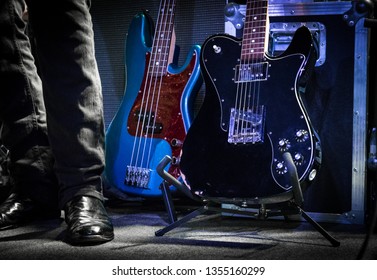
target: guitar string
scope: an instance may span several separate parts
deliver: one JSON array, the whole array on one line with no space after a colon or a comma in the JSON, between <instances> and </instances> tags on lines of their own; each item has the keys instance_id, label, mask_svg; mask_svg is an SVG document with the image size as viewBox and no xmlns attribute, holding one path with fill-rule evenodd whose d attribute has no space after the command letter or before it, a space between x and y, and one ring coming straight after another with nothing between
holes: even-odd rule
<instances>
[{"instance_id":1,"label":"guitar string","mask_svg":"<svg viewBox=\"0 0 377 280\"><path fill-rule=\"evenodd\" d=\"M162 55L160 56L162 64L157 67L160 72L158 73L159 81L158 90L153 90L153 96L157 91L156 102L155 100L154 110L156 113L156 117L153 121L153 127L151 135L149 142L150 142L149 147L147 161L148 162L150 161L152 152L152 140L154 136L155 126L156 128L156 122L158 114L157 115L161 93L163 78L167 73L167 69L169 60L171 39L173 35L174 22L175 4L176 0L168 1L168 2L167 8L164 14L165 15L164 20L163 37L161 38L162 42L162 50L166 50L164 51L158 52ZM151 104L151 110L153 110L153 101Z\"/></svg>"},{"instance_id":2,"label":"guitar string","mask_svg":"<svg viewBox=\"0 0 377 280\"><path fill-rule=\"evenodd\" d=\"M254 12L254 4L248 3L246 14L246 22L247 26L245 26L246 29L244 35L246 37L244 41L243 59L245 64L241 68L246 72L243 72L245 81L242 83L243 87L242 92L242 107L239 115L241 118L241 136L245 144L246 140L245 137L247 137L247 130L243 130L248 126L247 119L247 101L248 91L251 86L252 88L252 82L247 81L250 79L249 74L249 67L252 65L253 61L250 61L250 58L252 47L250 44L250 36L252 37L254 36L252 32L255 27L255 23L251 19ZM250 1L253 2L254 0Z\"/></svg>"},{"instance_id":3,"label":"guitar string","mask_svg":"<svg viewBox=\"0 0 377 280\"><path fill-rule=\"evenodd\" d=\"M141 101L140 100L141 104L139 111L135 113L138 113L137 119L138 117L135 134L132 151L131 154L129 166L132 167L137 167L137 165L140 149L140 144L143 132L143 128L145 124L145 116L146 112L144 110L143 104L145 103L145 99L147 95L145 90L149 87L147 85L151 82L150 77L151 64L153 60L153 54L151 53L149 57L149 59L146 71L145 76L144 86ZM154 40L152 44L152 50L153 48Z\"/></svg>"},{"instance_id":4,"label":"guitar string","mask_svg":"<svg viewBox=\"0 0 377 280\"><path fill-rule=\"evenodd\" d=\"M255 96L254 91L252 94L252 92L255 87L253 87L254 84L252 80L253 78L254 65L253 54L251 51L254 47L252 40L254 40L255 36L255 34L253 34L253 30L256 28L255 25L256 24L254 16L255 12L255 10L254 3L250 9L249 13L247 13L247 21L252 24L247 28L249 28L248 32L248 36L251 36L251 38L248 37L246 43L247 41L247 47L246 49L250 51L247 55L247 65L246 65L248 70L250 69L250 73L248 72L248 78L251 78L251 82L247 82L246 84L245 95L245 105L243 109L246 118L249 114L253 114L253 109ZM246 127L249 125L246 119L245 122ZM250 109L250 104L251 106L251 112Z\"/></svg>"},{"instance_id":5,"label":"guitar string","mask_svg":"<svg viewBox=\"0 0 377 280\"><path fill-rule=\"evenodd\" d=\"M255 3L251 3L257 1L248 1L246 8L246 17L244 29L243 40L241 51L241 57L239 69L239 85L237 89L237 94L238 98L236 100L235 109L238 110L237 119L237 126L236 135L240 136L244 143L247 141L247 130L244 131L245 126L247 129L248 123L247 118L249 113L253 114L253 112L250 112L250 103L252 111L253 109L253 104L251 104L255 99L255 89L254 82L248 80L253 79L252 74L254 70L254 64L255 62L253 54L253 45L251 40L255 37L254 30L256 30L256 21L251 19L254 19L253 15L255 12Z\"/></svg>"},{"instance_id":6,"label":"guitar string","mask_svg":"<svg viewBox=\"0 0 377 280\"><path fill-rule=\"evenodd\" d=\"M144 86L142 96L140 108L138 114L138 118L135 135L133 147L131 155L130 164L131 167L137 167L140 150L141 142L142 140L143 128L145 124L145 119L146 109L143 105L145 104L145 100L148 95L147 96L147 91L148 85L151 81L151 75L150 70L152 69L151 64L153 61L153 50L150 54L145 76ZM154 43L155 41L153 39L152 45L152 51L153 49ZM157 31L158 30L156 30L153 38L154 38Z\"/></svg>"},{"instance_id":7,"label":"guitar string","mask_svg":"<svg viewBox=\"0 0 377 280\"><path fill-rule=\"evenodd\" d=\"M150 120L152 112L150 112L148 117L148 105L150 100L152 85L154 81L153 77L156 76L155 71L155 67L154 63L158 61L157 56L156 45L159 46L159 39L157 35L161 33L161 25L163 14L162 10L166 2L161 2L158 15L157 21L157 25L152 42L151 52L149 57L148 68L146 72L145 80L140 109L138 119L133 148L131 158L130 166L135 167L143 167L142 162L141 149L143 141L145 143L149 128L146 125L146 120ZM144 135L144 128L146 128L146 131ZM141 157L141 160L138 158Z\"/></svg>"},{"instance_id":8,"label":"guitar string","mask_svg":"<svg viewBox=\"0 0 377 280\"><path fill-rule=\"evenodd\" d=\"M258 71L258 64L259 60L258 56L260 55L259 50L259 30L261 23L258 4L254 3L260 3L260 1L254 1L254 2L251 14L249 15L252 19L252 38L249 42L252 52L249 53L249 57L251 57L250 66L251 64L251 78L252 80L250 84L249 95L250 96L247 111L250 113L251 119L250 121L253 122L254 120L254 115L258 115L259 101L259 97L260 89L258 80L255 76ZM252 124L250 123L250 129L253 129ZM251 131L252 135L255 132Z\"/></svg>"},{"instance_id":9,"label":"guitar string","mask_svg":"<svg viewBox=\"0 0 377 280\"><path fill-rule=\"evenodd\" d=\"M152 100L146 104L146 107L150 113L148 117L147 125L152 128L150 133L148 127L145 135L144 142L142 153L140 166L144 166L144 158L145 160L147 169L150 157L150 152L147 159L145 154L148 146L148 141L150 148L153 142L152 139L154 134L157 115L157 110L153 111L154 103L158 104L158 100L156 100L156 92L159 97L160 92L162 80L164 72L165 57L162 57L167 54L166 49L165 43L166 27L166 18L169 11L170 4L170 0L168 5L166 0L161 8L160 13L159 26L160 26L158 34L156 32L156 44L154 45L153 52L155 57L153 65L152 78L153 82L148 90L148 96ZM152 112L154 112L154 119L153 124L151 120L152 116ZM148 134L150 134L149 138Z\"/></svg>"},{"instance_id":10,"label":"guitar string","mask_svg":"<svg viewBox=\"0 0 377 280\"><path fill-rule=\"evenodd\" d=\"M161 13L158 21L160 29L156 37L155 43L152 49L151 66L150 74L151 78L147 87L147 101L142 104L145 105L145 111L142 128L146 126L146 131L144 137L140 137L138 152L138 159L140 157L140 164L137 158L136 163L142 168L147 168L150 160L153 143L153 136L156 128L156 124L159 100L162 83L162 78L165 72L167 66L169 41L166 37L167 32L166 31L167 14L169 14L170 6L170 0L168 5L165 1L160 11ZM156 110L152 110L154 106Z\"/></svg>"},{"instance_id":11,"label":"guitar string","mask_svg":"<svg viewBox=\"0 0 377 280\"><path fill-rule=\"evenodd\" d=\"M146 112L149 112L146 117L147 121L146 133L142 139L144 139L142 147L141 156L140 167L143 167L145 156L146 147L148 142L148 136L151 127L152 132L154 129L154 125L151 126L151 120L153 111L150 109L153 107L154 97L159 77L159 70L160 66L159 64L161 60L161 52L158 51L161 44L162 37L163 31L163 23L165 18L166 6L166 1L164 1L164 4L161 4L159 15L158 24L159 30L155 33L154 42L152 49L152 54L151 67L152 67L150 83L148 87L147 100L146 105L145 103ZM158 117L155 112L154 118ZM148 163L147 159L146 161L147 165ZM145 167L148 168L148 166Z\"/></svg>"},{"instance_id":12,"label":"guitar string","mask_svg":"<svg viewBox=\"0 0 377 280\"><path fill-rule=\"evenodd\" d=\"M257 43L256 43L258 50L256 54L256 73L262 75L264 74L263 69L265 49L266 39L267 33L266 33L268 21L267 22L267 17L268 1L260 1L256 12L258 20L257 23ZM255 121L259 122L259 116L262 123L263 121L263 110L260 103L260 96L261 84L264 78L268 78L266 77L260 76L255 78L257 79L255 86L255 90L256 92L255 97L256 97L253 114L255 114L256 118ZM262 129L259 131L263 133Z\"/></svg>"},{"instance_id":13,"label":"guitar string","mask_svg":"<svg viewBox=\"0 0 377 280\"><path fill-rule=\"evenodd\" d=\"M263 122L263 110L260 104L260 99L261 83L264 77L259 75L263 73L263 69L264 47L266 36L266 14L265 10L268 5L268 1L254 1L253 7L250 8L247 21L252 23L248 28L251 32L246 34L248 35L247 42L249 51L247 55L247 67L250 67L250 75L251 82L246 84L244 100L246 105L243 109L246 117L250 115L250 123L247 123L246 119L244 125L250 129L252 139L258 141L258 139L254 139L254 129L253 124L258 125L258 121ZM259 132L264 133L260 129Z\"/></svg>"},{"instance_id":14,"label":"guitar string","mask_svg":"<svg viewBox=\"0 0 377 280\"><path fill-rule=\"evenodd\" d=\"M236 82L237 84L235 101L234 108L235 112L234 113L234 125L232 133L238 138L238 136L242 130L242 126L243 124L241 120L242 119L240 116L242 112L241 111L241 106L243 97L244 83L243 79L246 77L241 73L244 73L243 69L244 65L246 65L244 62L245 58L244 54L244 50L246 47L246 39L245 34L247 34L248 30L249 21L247 20L250 6L249 0L247 1L246 12L246 18L244 28L243 38L241 48L241 52L240 59L238 67L238 74L236 78ZM239 139L235 139L236 142ZM236 68L236 72L237 74L237 70Z\"/></svg>"}]
</instances>

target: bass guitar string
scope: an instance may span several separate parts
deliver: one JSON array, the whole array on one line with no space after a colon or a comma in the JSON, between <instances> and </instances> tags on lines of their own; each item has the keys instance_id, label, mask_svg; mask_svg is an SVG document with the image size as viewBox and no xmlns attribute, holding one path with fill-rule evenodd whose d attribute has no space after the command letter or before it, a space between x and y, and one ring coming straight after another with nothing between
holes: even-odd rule
<instances>
[{"instance_id":1,"label":"bass guitar string","mask_svg":"<svg viewBox=\"0 0 377 280\"><path fill-rule=\"evenodd\" d=\"M162 2L160 4L158 16L157 21L157 26L153 37L151 51L147 68L144 85L139 113L133 146L130 162L130 166L135 167L144 167L141 165L142 159L140 160L142 144L145 140L148 132L148 128L146 123L149 119L149 116L147 119L148 111L148 105L150 101L150 94L154 81L153 77L156 76L155 68L155 64L158 60L157 57L158 53L156 50L156 45L159 46L159 36L157 35L161 33L161 24L160 24L163 11L166 3ZM144 128L147 127L146 134L144 134Z\"/></svg>"},{"instance_id":2,"label":"bass guitar string","mask_svg":"<svg viewBox=\"0 0 377 280\"><path fill-rule=\"evenodd\" d=\"M160 93L162 84L162 78L166 68L169 51L170 40L166 37L167 32L166 28L166 24L169 20L166 19L169 10L172 10L170 1L161 2L157 23L157 26L152 45L152 51L150 57L140 110L140 113L137 126L137 133L134 142L134 146L131 159L131 166L144 168L148 168L148 164L151 157L153 138L156 127L156 123ZM146 158L146 152L149 145L148 155ZM134 155L136 146L137 148L136 156Z\"/></svg>"},{"instance_id":3,"label":"bass guitar string","mask_svg":"<svg viewBox=\"0 0 377 280\"><path fill-rule=\"evenodd\" d=\"M157 111L153 111L153 104L155 101L155 96L158 85L161 81L160 72L162 59L162 54L164 53L163 44L163 36L165 29L164 25L165 19L165 15L167 8L165 0L161 5L159 14L158 23L159 28L155 34L154 40L154 44L152 48L152 55L151 64L152 68L151 75L151 82L148 87L147 94L148 99L145 105L146 111L148 112L145 118L147 125L146 132L142 138L143 142L141 154L141 158L140 167L143 167L144 163L144 159L146 163L145 168L148 168L148 163L149 161L145 159L145 154L148 143L149 133L153 134L154 128L155 130L154 124L151 123L153 113L155 120L157 116Z\"/></svg>"},{"instance_id":4,"label":"bass guitar string","mask_svg":"<svg viewBox=\"0 0 377 280\"><path fill-rule=\"evenodd\" d=\"M154 136L158 114L162 85L164 76L167 74L169 59L171 40L173 35L174 23L175 4L176 0L169 1L165 6L164 10L163 31L161 34L162 50L166 51L159 51L160 55L159 71L158 75L159 81L158 89L153 91L153 96L157 93L156 99L153 97L155 101L154 109L153 106L153 101L151 104L151 110L155 109L153 110L156 112L156 116L153 120L153 127L149 142L149 149L148 153L147 162L149 162L151 158L152 150L152 140Z\"/></svg>"}]
</instances>

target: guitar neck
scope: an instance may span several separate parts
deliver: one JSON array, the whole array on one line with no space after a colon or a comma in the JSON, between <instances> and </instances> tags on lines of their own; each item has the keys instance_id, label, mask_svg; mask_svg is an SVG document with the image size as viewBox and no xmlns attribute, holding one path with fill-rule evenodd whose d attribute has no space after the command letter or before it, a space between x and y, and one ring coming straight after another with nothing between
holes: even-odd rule
<instances>
[{"instance_id":1,"label":"guitar neck","mask_svg":"<svg viewBox=\"0 0 377 280\"><path fill-rule=\"evenodd\" d=\"M154 39L151 52L151 58L149 66L149 72L158 75L166 73L167 67L172 59L172 55L174 51L172 47L174 44L175 37L174 34L174 24L176 4L176 0L161 0L158 17L155 30Z\"/></svg>"},{"instance_id":2,"label":"guitar neck","mask_svg":"<svg viewBox=\"0 0 377 280\"><path fill-rule=\"evenodd\" d=\"M254 0L247 0L246 15L244 27L241 54L241 61L245 62L246 61L251 62L249 61L259 62L263 60L268 40L267 32L268 20L268 1Z\"/></svg>"}]
</instances>

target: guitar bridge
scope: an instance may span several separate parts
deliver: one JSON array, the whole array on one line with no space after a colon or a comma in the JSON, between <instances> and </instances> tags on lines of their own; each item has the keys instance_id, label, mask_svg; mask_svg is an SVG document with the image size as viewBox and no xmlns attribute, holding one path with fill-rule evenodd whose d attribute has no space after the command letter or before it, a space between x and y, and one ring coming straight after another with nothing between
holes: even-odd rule
<instances>
[{"instance_id":1,"label":"guitar bridge","mask_svg":"<svg viewBox=\"0 0 377 280\"><path fill-rule=\"evenodd\" d=\"M233 144L244 143L242 144L250 143L255 144L264 141L264 131L265 113L265 109L263 105L246 110L242 110L231 108L230 121L228 137L228 142Z\"/></svg>"},{"instance_id":2,"label":"guitar bridge","mask_svg":"<svg viewBox=\"0 0 377 280\"><path fill-rule=\"evenodd\" d=\"M136 187L143 188L147 188L148 182L149 184L150 174L151 169L134 166L129 166L128 164L126 172L125 184Z\"/></svg>"}]
</instances>

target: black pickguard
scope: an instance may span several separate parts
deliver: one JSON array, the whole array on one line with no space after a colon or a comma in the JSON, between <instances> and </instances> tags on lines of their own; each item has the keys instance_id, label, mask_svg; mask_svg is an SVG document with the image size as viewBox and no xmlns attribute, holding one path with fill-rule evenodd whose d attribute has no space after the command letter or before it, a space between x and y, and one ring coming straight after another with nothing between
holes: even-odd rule
<instances>
[{"instance_id":1,"label":"black pickguard","mask_svg":"<svg viewBox=\"0 0 377 280\"><path fill-rule=\"evenodd\" d=\"M299 28L290 46L284 54L276 58L265 56L268 66L268 80L260 82L259 94L260 102L265 108L264 131L264 141L255 143L228 143L228 136L230 111L235 102L238 83L235 82L235 68L239 63L241 48L241 41L228 35L216 35L207 39L203 45L201 55L201 67L206 86L206 96L199 112L188 132L183 146L180 167L186 182L194 193L203 197L211 198L247 198L266 197L284 192L291 188L288 174L284 171L284 161L282 154L287 151L291 153L292 157L299 155L296 165L297 171L301 182L308 181L309 173L314 169L319 169L320 153L319 141L311 125L298 93L299 80L302 74L312 47L311 34L306 28ZM285 141L288 145L278 145L281 140ZM247 82L253 86L256 82ZM303 137L299 132L305 133Z\"/></svg>"}]
</instances>

